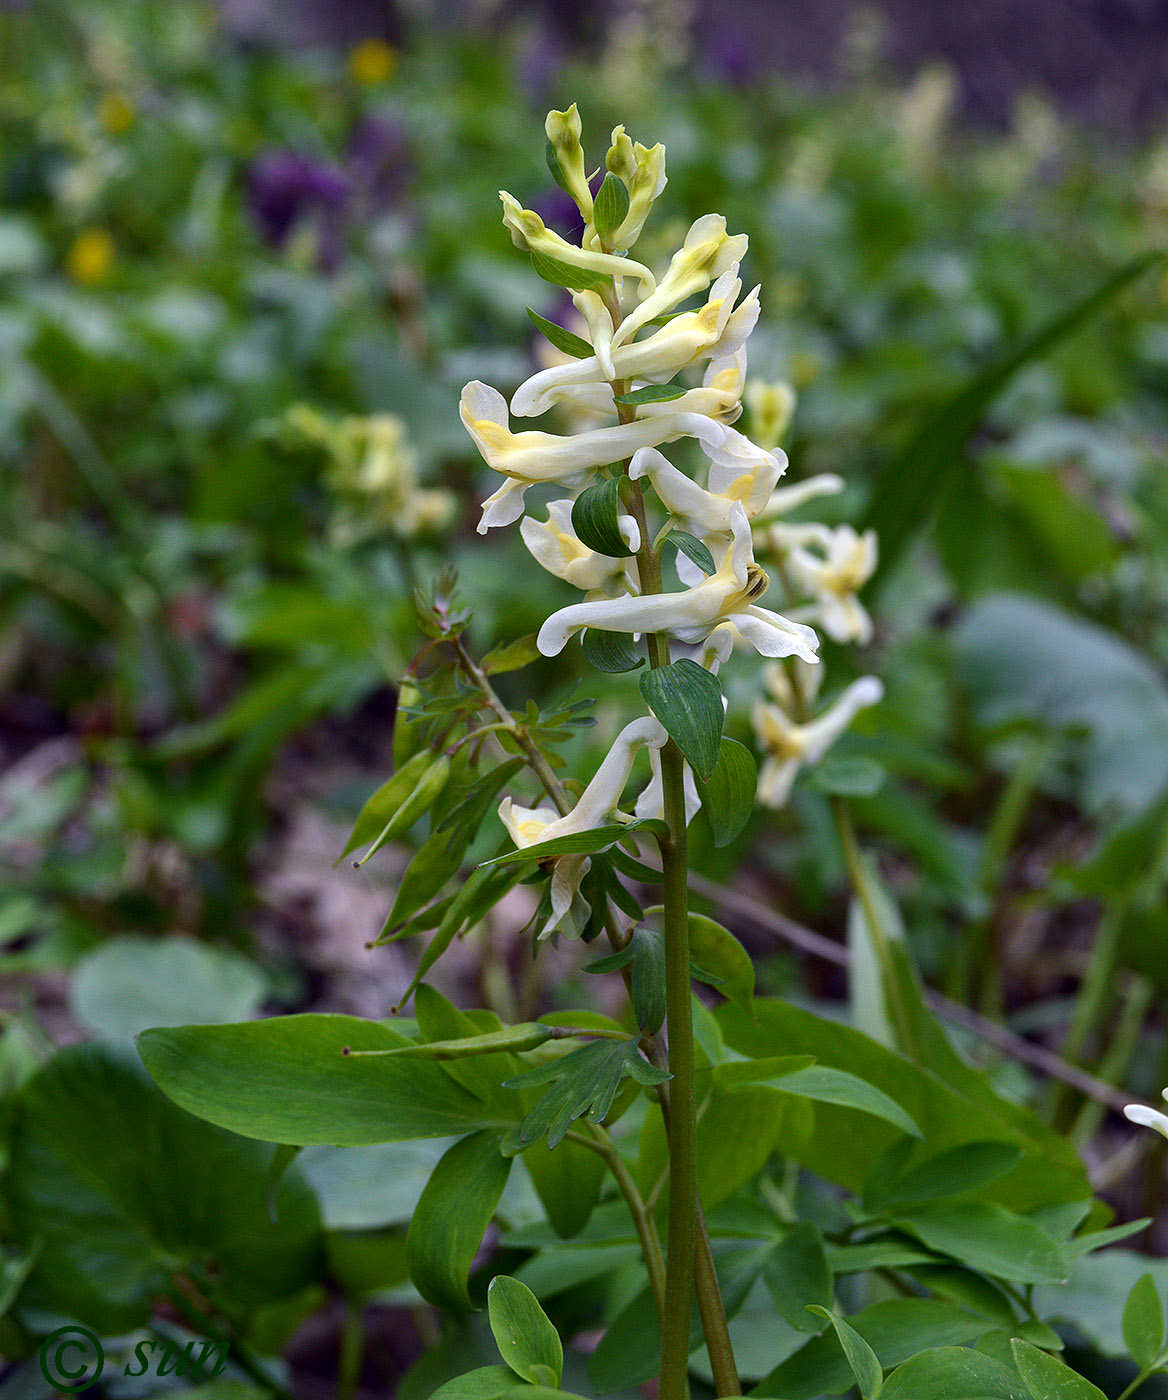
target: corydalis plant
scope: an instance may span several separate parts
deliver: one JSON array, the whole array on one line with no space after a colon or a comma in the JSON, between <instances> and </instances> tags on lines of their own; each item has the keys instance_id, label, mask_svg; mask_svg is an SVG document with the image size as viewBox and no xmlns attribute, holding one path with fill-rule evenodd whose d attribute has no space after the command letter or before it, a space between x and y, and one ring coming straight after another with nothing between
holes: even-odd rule
<instances>
[{"instance_id":1,"label":"corydalis plant","mask_svg":"<svg viewBox=\"0 0 1168 1400\"><path fill-rule=\"evenodd\" d=\"M715 213L697 219L660 277L630 253L665 182L664 149L634 145L620 126L613 131L603 183L592 195L575 106L547 117L548 162L556 179L575 201L585 222L581 245L571 244L503 191L504 223L542 277L571 290L587 339L536 319L567 360L527 379L508 403L498 391L476 380L462 390L461 418L488 465L505 479L484 504L479 533L518 521L530 552L545 569L583 590L583 600L554 612L538 631L538 649L554 657L579 635L589 660L607 672L643 669L639 687L651 714L626 726L575 806L518 807L507 797L499 813L516 846L551 871L550 908L542 932L580 936L593 913L581 890L593 853L613 844L637 821L651 827L661 848L669 1086L661 1101L669 1116L670 1202L662 1324L661 1396L676 1400L685 1393L696 1235L695 1108L687 897L687 826L699 804L707 805L717 838L730 840L746 821L755 799L755 767L747 752L722 736L724 707L717 670L736 647L815 666L818 641L812 627L761 606L770 581L754 557L754 526L807 497L807 487L775 492L788 461L736 431L746 379L746 343L759 315L758 288L743 296L739 270L748 242ZM699 1248L699 1294L719 1395L739 1393L712 1271L703 1275ZM559 404L602 423L573 434L512 430L511 417L537 417ZM650 751L651 777L630 811L621 803L640 748ZM526 493L541 486L554 489L545 518L536 513ZM614 913L607 929L619 952L632 937ZM660 449L673 444L677 462Z\"/></svg>"}]
</instances>

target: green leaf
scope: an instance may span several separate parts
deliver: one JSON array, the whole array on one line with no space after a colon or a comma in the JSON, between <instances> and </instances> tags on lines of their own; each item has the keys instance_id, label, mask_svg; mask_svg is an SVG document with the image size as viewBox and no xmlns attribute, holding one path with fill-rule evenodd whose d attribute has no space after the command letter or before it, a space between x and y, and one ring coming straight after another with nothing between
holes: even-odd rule
<instances>
[{"instance_id":1,"label":"green leaf","mask_svg":"<svg viewBox=\"0 0 1168 1400\"><path fill-rule=\"evenodd\" d=\"M917 1138L924 1136L913 1118L893 1099L872 1084L853 1074L817 1064L767 1077L768 1060L732 1063L718 1068L727 1085L766 1086L816 1101L851 1108L881 1118Z\"/></svg>"},{"instance_id":2,"label":"green leaf","mask_svg":"<svg viewBox=\"0 0 1168 1400\"><path fill-rule=\"evenodd\" d=\"M1035 1347L1025 1340L1016 1337L1011 1340L1010 1345L1016 1366L1034 1400L1108 1400L1103 1392L1058 1359Z\"/></svg>"},{"instance_id":3,"label":"green leaf","mask_svg":"<svg viewBox=\"0 0 1168 1400\"><path fill-rule=\"evenodd\" d=\"M686 391L684 387L674 384L652 384L614 397L614 402L619 405L634 406L672 401L682 397Z\"/></svg>"},{"instance_id":4,"label":"green leaf","mask_svg":"<svg viewBox=\"0 0 1168 1400\"><path fill-rule=\"evenodd\" d=\"M472 1310L468 1289L469 1271L508 1179L512 1161L500 1153L500 1133L483 1131L461 1139L445 1153L423 1191L407 1233L407 1254L410 1276L422 1297L439 1307L461 1311Z\"/></svg>"},{"instance_id":5,"label":"green leaf","mask_svg":"<svg viewBox=\"0 0 1168 1400\"><path fill-rule=\"evenodd\" d=\"M692 534L679 530L671 530L661 541L661 546L673 545L707 575L711 575L716 572L716 564L708 547Z\"/></svg>"},{"instance_id":6,"label":"green leaf","mask_svg":"<svg viewBox=\"0 0 1168 1400\"><path fill-rule=\"evenodd\" d=\"M429 1041L401 1046L388 1051L354 1052L359 1055L368 1054L390 1057L409 1057L419 1059L450 1060L500 1053L517 1053L537 1048L554 1037L553 1029L535 1022L513 1024L498 1030L459 1039Z\"/></svg>"},{"instance_id":7,"label":"green leaf","mask_svg":"<svg viewBox=\"0 0 1168 1400\"><path fill-rule=\"evenodd\" d=\"M1026 1400L1025 1390L1016 1376L998 1360L966 1347L946 1347L925 1351L905 1361L886 1379L881 1400L944 1400Z\"/></svg>"},{"instance_id":8,"label":"green leaf","mask_svg":"<svg viewBox=\"0 0 1168 1400\"><path fill-rule=\"evenodd\" d=\"M586 661L595 668L607 673L617 674L634 670L644 664L645 657L638 654L632 639L628 634L586 628L581 635L582 650Z\"/></svg>"},{"instance_id":9,"label":"green leaf","mask_svg":"<svg viewBox=\"0 0 1168 1400\"><path fill-rule=\"evenodd\" d=\"M1162 266L1168 256L1158 249L1133 258L1082 300L1062 312L1017 347L1006 352L968 380L923 417L919 427L894 460L881 472L863 526L877 530L880 540L880 573L886 574L916 531L929 520L961 469L966 446L992 404L1020 369L1042 358L1114 300L1123 289L1152 268Z\"/></svg>"},{"instance_id":10,"label":"green leaf","mask_svg":"<svg viewBox=\"0 0 1168 1400\"><path fill-rule=\"evenodd\" d=\"M929 1203L911 1211L897 1210L891 1213L896 1226L935 1251L988 1275L1018 1283L1057 1283L1065 1280L1070 1268L1054 1241L1030 1220L991 1203L975 1201Z\"/></svg>"},{"instance_id":11,"label":"green leaf","mask_svg":"<svg viewBox=\"0 0 1168 1400\"><path fill-rule=\"evenodd\" d=\"M1130 1354L1141 1370L1148 1370L1160 1359L1164 1345L1165 1321L1163 1306L1160 1301L1152 1274L1144 1273L1131 1290L1125 1303L1122 1320L1123 1337Z\"/></svg>"},{"instance_id":12,"label":"green leaf","mask_svg":"<svg viewBox=\"0 0 1168 1400\"><path fill-rule=\"evenodd\" d=\"M525 1154L524 1163L549 1222L556 1234L562 1238L571 1238L584 1229L598 1200L607 1172L605 1161L594 1152L570 1140L565 1140L553 1151L534 1150Z\"/></svg>"},{"instance_id":13,"label":"green leaf","mask_svg":"<svg viewBox=\"0 0 1168 1400\"><path fill-rule=\"evenodd\" d=\"M883 786L885 771L881 764L870 758L859 756L829 755L809 769L807 774L810 785L819 791L829 794L854 797L868 797L873 795Z\"/></svg>"},{"instance_id":14,"label":"green leaf","mask_svg":"<svg viewBox=\"0 0 1168 1400\"><path fill-rule=\"evenodd\" d=\"M688 917L689 950L692 967L718 979L718 989L722 995L748 1012L752 1010L755 981L755 969L750 955L735 936L716 921L706 916L691 912Z\"/></svg>"},{"instance_id":15,"label":"green leaf","mask_svg":"<svg viewBox=\"0 0 1168 1400\"><path fill-rule=\"evenodd\" d=\"M594 199L593 225L600 238L607 242L617 232L627 216L630 204L629 192L623 181L611 171L606 174L603 182Z\"/></svg>"},{"instance_id":16,"label":"green leaf","mask_svg":"<svg viewBox=\"0 0 1168 1400\"><path fill-rule=\"evenodd\" d=\"M865 1187L865 1204L869 1209L880 1210L896 1205L912 1204L965 1194L999 1179L1016 1166L1022 1157L1022 1150L1016 1143L998 1140L969 1142L931 1157L909 1172L874 1182L871 1188Z\"/></svg>"},{"instance_id":17,"label":"green leaf","mask_svg":"<svg viewBox=\"0 0 1168 1400\"><path fill-rule=\"evenodd\" d=\"M488 1311L491 1330L504 1361L522 1380L556 1389L562 1380L563 1352L559 1335L530 1289L515 1278L500 1274L492 1280L488 1288Z\"/></svg>"},{"instance_id":18,"label":"green leaf","mask_svg":"<svg viewBox=\"0 0 1168 1400\"><path fill-rule=\"evenodd\" d=\"M319 1279L322 1260L319 1214L314 1196L295 1165L284 1172L275 1191L276 1225L268 1214L266 1196L274 1149L217 1129L181 1111L156 1089L127 1050L91 1042L59 1050L28 1084L12 1118L6 1188L13 1245L29 1251L36 1240L38 1255L21 1291L21 1305L51 1311L108 1335L130 1331L148 1321L156 1298L170 1291L181 1274L203 1289L213 1288L218 1308L239 1323L255 1307L287 1298Z\"/></svg>"},{"instance_id":19,"label":"green leaf","mask_svg":"<svg viewBox=\"0 0 1168 1400\"><path fill-rule=\"evenodd\" d=\"M632 951L631 999L637 1026L642 1033L652 1035L660 1029L666 1014L665 963L665 943L663 935L655 930L642 926L633 930L631 941Z\"/></svg>"},{"instance_id":20,"label":"green leaf","mask_svg":"<svg viewBox=\"0 0 1168 1400\"><path fill-rule=\"evenodd\" d=\"M828 1263L822 1234L814 1224L806 1222L792 1229L770 1254L763 1268L763 1280L777 1309L787 1323L799 1331L817 1333L821 1330L807 1314L813 1304L830 1310L833 1303L833 1275Z\"/></svg>"},{"instance_id":21,"label":"green leaf","mask_svg":"<svg viewBox=\"0 0 1168 1400\"><path fill-rule=\"evenodd\" d=\"M859 1387L863 1400L873 1400L880 1393L882 1382L882 1370L875 1353L865 1339L849 1325L844 1318L819 1305L809 1305L808 1310L822 1317L831 1323Z\"/></svg>"},{"instance_id":22,"label":"green leaf","mask_svg":"<svg viewBox=\"0 0 1168 1400\"><path fill-rule=\"evenodd\" d=\"M701 792L702 807L710 823L716 848L731 844L747 825L754 810L757 790L757 766L753 755L744 745L722 736L717 764Z\"/></svg>"},{"instance_id":23,"label":"green leaf","mask_svg":"<svg viewBox=\"0 0 1168 1400\"><path fill-rule=\"evenodd\" d=\"M430 1394L429 1400L498 1400L514 1382L514 1374L509 1367L501 1365L481 1367L453 1378L441 1385Z\"/></svg>"},{"instance_id":24,"label":"green leaf","mask_svg":"<svg viewBox=\"0 0 1168 1400\"><path fill-rule=\"evenodd\" d=\"M549 1148L556 1148L574 1120L586 1114L591 1122L601 1122L610 1110L621 1081L627 1074L644 1087L666 1082L670 1076L656 1069L641 1056L635 1039L623 1040L609 1039L592 1041L552 1061L524 1072L506 1081L504 1088L517 1089L550 1086L524 1118L519 1131L520 1142L529 1143L547 1134Z\"/></svg>"},{"instance_id":25,"label":"green leaf","mask_svg":"<svg viewBox=\"0 0 1168 1400\"><path fill-rule=\"evenodd\" d=\"M526 862L536 862L566 854L591 854L611 846L637 831L646 831L656 835L664 835L668 832L665 823L657 819L639 819L627 823L610 825L545 841L484 862L486 866L500 866Z\"/></svg>"},{"instance_id":26,"label":"green leaf","mask_svg":"<svg viewBox=\"0 0 1168 1400\"><path fill-rule=\"evenodd\" d=\"M411 758L369 797L359 813L344 849L338 861L356 849L373 841L405 801L429 766L434 756L430 751L422 751Z\"/></svg>"},{"instance_id":27,"label":"green leaf","mask_svg":"<svg viewBox=\"0 0 1168 1400\"><path fill-rule=\"evenodd\" d=\"M570 290L602 290L612 285L611 276L582 267L577 267L533 249L530 255L533 267L537 274L546 281Z\"/></svg>"},{"instance_id":28,"label":"green leaf","mask_svg":"<svg viewBox=\"0 0 1168 1400\"><path fill-rule=\"evenodd\" d=\"M633 961L634 949L631 941L616 952L585 965L582 970L587 973L594 974L604 974L614 971L618 971Z\"/></svg>"},{"instance_id":29,"label":"green leaf","mask_svg":"<svg viewBox=\"0 0 1168 1400\"><path fill-rule=\"evenodd\" d=\"M205 945L183 935L157 939L130 935L108 939L79 963L70 988L70 1007L77 1021L109 1039L126 1042L149 1027L178 1025L191 1022L218 1023L243 1020L255 1014L267 991L266 980L247 959L227 948Z\"/></svg>"},{"instance_id":30,"label":"green leaf","mask_svg":"<svg viewBox=\"0 0 1168 1400\"><path fill-rule=\"evenodd\" d=\"M310 1014L281 1017L238 1025L186 1027L145 1031L138 1039L139 1054L154 1080L172 1100L189 1113L251 1138L280 1143L354 1145L453 1135L501 1125L497 1113L459 1085L440 1062L346 1055L345 1049L391 1049L411 1043L403 1034L384 1025L347 1016Z\"/></svg>"},{"instance_id":31,"label":"green leaf","mask_svg":"<svg viewBox=\"0 0 1168 1400\"><path fill-rule=\"evenodd\" d=\"M390 841L402 836L435 805L446 787L451 775L452 761L448 754L442 753L432 757L412 789L375 838L357 865L363 865Z\"/></svg>"},{"instance_id":32,"label":"green leaf","mask_svg":"<svg viewBox=\"0 0 1168 1400\"><path fill-rule=\"evenodd\" d=\"M586 547L608 557L621 558L630 556L634 551L630 550L619 530L620 502L620 481L615 478L606 478L589 487L578 496L572 506L571 518L573 529L580 540Z\"/></svg>"},{"instance_id":33,"label":"green leaf","mask_svg":"<svg viewBox=\"0 0 1168 1400\"><path fill-rule=\"evenodd\" d=\"M506 645L496 647L487 653L480 664L484 673L490 675L506 673L521 669L541 657L536 642L536 634L533 633Z\"/></svg>"},{"instance_id":34,"label":"green leaf","mask_svg":"<svg viewBox=\"0 0 1168 1400\"><path fill-rule=\"evenodd\" d=\"M528 307L527 313L533 323L554 347L564 353L579 358L588 358L594 353L593 348L587 341L535 312L532 308Z\"/></svg>"},{"instance_id":35,"label":"green leaf","mask_svg":"<svg viewBox=\"0 0 1168 1400\"><path fill-rule=\"evenodd\" d=\"M987 1330L987 1322L947 1303L929 1299L911 1298L876 1302L848 1319L849 1325L868 1343L886 1372L927 1348L946 1347L973 1340ZM764 1397L780 1397L784 1400L812 1400L820 1396L842 1394L854 1385L854 1377L835 1337L826 1334L810 1340L762 1380L751 1394ZM895 1385L895 1371L883 1383L881 1400L895 1394L901 1400L940 1400L931 1389L907 1390ZM1025 1400L1019 1383L1011 1400ZM976 1396L979 1392L956 1392L955 1397ZM977 1366L979 1354L968 1352Z\"/></svg>"},{"instance_id":36,"label":"green leaf","mask_svg":"<svg viewBox=\"0 0 1168 1400\"><path fill-rule=\"evenodd\" d=\"M709 781L719 760L724 716L721 687L716 677L688 658L643 673L640 679L640 689L645 700L702 781Z\"/></svg>"}]
</instances>

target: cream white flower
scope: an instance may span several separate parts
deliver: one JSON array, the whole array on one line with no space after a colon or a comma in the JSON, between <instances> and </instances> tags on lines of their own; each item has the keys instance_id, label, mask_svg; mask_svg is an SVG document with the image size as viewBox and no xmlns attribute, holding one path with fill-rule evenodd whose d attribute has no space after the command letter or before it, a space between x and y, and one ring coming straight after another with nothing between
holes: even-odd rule
<instances>
[{"instance_id":1,"label":"cream white flower","mask_svg":"<svg viewBox=\"0 0 1168 1400\"><path fill-rule=\"evenodd\" d=\"M682 248L674 254L669 267L659 285L646 289L642 279L642 300L624 319L614 338L614 345L625 344L645 323L670 312L684 300L703 291L723 273L739 264L746 251L748 240L745 235L728 235L724 216L715 214L701 216L690 228Z\"/></svg>"},{"instance_id":2,"label":"cream white flower","mask_svg":"<svg viewBox=\"0 0 1168 1400\"><path fill-rule=\"evenodd\" d=\"M542 523L529 516L521 520L520 529L524 541L532 555L546 570L589 594L599 593L608 596L629 591L633 583L627 559L597 554L581 542L572 528L571 515L573 502L570 498L548 503L548 520ZM640 546L639 528L632 516L622 515L618 517L618 528L628 548L635 553Z\"/></svg>"},{"instance_id":3,"label":"cream white flower","mask_svg":"<svg viewBox=\"0 0 1168 1400\"><path fill-rule=\"evenodd\" d=\"M879 702L884 693L882 684L876 677L863 677L850 685L822 715L805 724L795 723L779 705L757 700L752 715L752 722L757 736L767 755L759 774L758 801L774 809L785 805L799 768L817 763L845 731L859 711Z\"/></svg>"},{"instance_id":4,"label":"cream white flower","mask_svg":"<svg viewBox=\"0 0 1168 1400\"><path fill-rule=\"evenodd\" d=\"M619 822L626 822L632 819L617 810L638 750L645 746L658 751L667 741L667 733L656 719L646 716L633 722L621 730L604 760L572 810L562 817L547 803L535 808L518 807L508 796L499 807L499 815L518 850ZM580 890L581 882L592 866L589 855L568 854L552 858L551 916L540 934L541 939L558 930L568 937L579 937L587 923L591 908Z\"/></svg>"},{"instance_id":5,"label":"cream white flower","mask_svg":"<svg viewBox=\"0 0 1168 1400\"><path fill-rule=\"evenodd\" d=\"M651 779L638 798L634 808L634 816L638 819L664 819L664 801L662 767L659 750L651 749L648 755L652 771ZM684 766L683 786L685 806L685 818L687 827L702 804L693 773L687 762Z\"/></svg>"},{"instance_id":6,"label":"cream white flower","mask_svg":"<svg viewBox=\"0 0 1168 1400\"><path fill-rule=\"evenodd\" d=\"M621 224L612 237L612 246L619 249L629 249L637 239L654 202L664 189L666 183L664 146L659 143L651 148L632 142L621 125L612 130L611 146L606 158L606 169L624 181L630 197L629 210Z\"/></svg>"},{"instance_id":7,"label":"cream white flower","mask_svg":"<svg viewBox=\"0 0 1168 1400\"><path fill-rule=\"evenodd\" d=\"M802 481L776 488L755 522L757 535L759 531L773 520L783 516L810 500L823 496L837 494L843 490L845 484L843 478L835 474L825 473L813 476Z\"/></svg>"},{"instance_id":8,"label":"cream white flower","mask_svg":"<svg viewBox=\"0 0 1168 1400\"><path fill-rule=\"evenodd\" d=\"M614 372L609 375L605 364L595 355L555 365L532 376L515 391L510 408L517 417L540 416L581 386L588 386L603 378L652 381L670 379L679 371L705 355L730 356L741 348L756 323L759 312L758 287L734 307L742 284L731 269L716 281L705 304L700 310L680 314L650 336L612 351L608 365Z\"/></svg>"},{"instance_id":9,"label":"cream white flower","mask_svg":"<svg viewBox=\"0 0 1168 1400\"><path fill-rule=\"evenodd\" d=\"M1126 1118L1131 1122L1150 1128L1168 1139L1168 1115L1139 1103L1125 1106L1123 1111ZM1168 1102L1168 1088L1162 1092L1162 1097Z\"/></svg>"},{"instance_id":10,"label":"cream white flower","mask_svg":"<svg viewBox=\"0 0 1168 1400\"><path fill-rule=\"evenodd\" d=\"M568 606L549 616L537 636L537 646L544 655L559 655L573 633L587 628L628 633L661 633L691 644L702 642L720 625L731 622L738 636L764 656L779 657L795 655L814 663L818 639L812 629L755 605L754 601L766 591L768 576L751 560L749 529L739 528L716 574L686 591L592 601Z\"/></svg>"},{"instance_id":11,"label":"cream white flower","mask_svg":"<svg viewBox=\"0 0 1168 1400\"><path fill-rule=\"evenodd\" d=\"M791 422L796 404L795 389L786 381L771 382L752 380L746 385L745 398L750 414L751 435L761 446L772 449L781 443Z\"/></svg>"},{"instance_id":12,"label":"cream white flower","mask_svg":"<svg viewBox=\"0 0 1168 1400\"><path fill-rule=\"evenodd\" d=\"M796 544L787 555L785 566L793 582L811 593L815 599L814 607L806 614L819 622L830 637L837 642L857 642L864 644L871 640L873 630L871 618L855 594L874 573L877 563L877 542L875 532L870 530L860 535L848 524L824 532L822 556L813 553L804 545Z\"/></svg>"},{"instance_id":13,"label":"cream white flower","mask_svg":"<svg viewBox=\"0 0 1168 1400\"><path fill-rule=\"evenodd\" d=\"M578 111L577 104L573 103L566 111L550 111L545 119L545 133L554 153L565 183L586 221L591 220L593 211L593 201L585 169L581 140L582 126Z\"/></svg>"},{"instance_id":14,"label":"cream white flower","mask_svg":"<svg viewBox=\"0 0 1168 1400\"><path fill-rule=\"evenodd\" d=\"M504 207L503 221L510 232L515 247L548 256L568 265L605 276L638 278L643 293L648 298L657 285L651 269L631 259L584 248L570 242L546 227L538 213L524 209L507 191L500 191L499 195Z\"/></svg>"}]
</instances>

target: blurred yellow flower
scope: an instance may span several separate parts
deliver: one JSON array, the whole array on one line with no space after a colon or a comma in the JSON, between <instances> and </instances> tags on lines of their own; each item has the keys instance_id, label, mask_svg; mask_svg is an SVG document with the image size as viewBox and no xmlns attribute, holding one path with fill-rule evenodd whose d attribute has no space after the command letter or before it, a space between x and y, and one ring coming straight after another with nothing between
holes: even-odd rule
<instances>
[{"instance_id":1,"label":"blurred yellow flower","mask_svg":"<svg viewBox=\"0 0 1168 1400\"><path fill-rule=\"evenodd\" d=\"M114 136L121 136L131 127L136 117L136 109L132 101L121 91L112 91L103 95L98 104L98 118L106 132Z\"/></svg>"},{"instance_id":2,"label":"blurred yellow flower","mask_svg":"<svg viewBox=\"0 0 1168 1400\"><path fill-rule=\"evenodd\" d=\"M66 255L65 266L68 275L75 281L86 286L95 286L105 282L112 271L115 260L115 245L112 237L106 229L88 228L77 234Z\"/></svg>"},{"instance_id":3,"label":"blurred yellow flower","mask_svg":"<svg viewBox=\"0 0 1168 1400\"><path fill-rule=\"evenodd\" d=\"M348 62L350 73L357 82L365 86L374 86L389 80L396 71L398 60L398 50L383 39L370 37L357 43L350 51Z\"/></svg>"}]
</instances>

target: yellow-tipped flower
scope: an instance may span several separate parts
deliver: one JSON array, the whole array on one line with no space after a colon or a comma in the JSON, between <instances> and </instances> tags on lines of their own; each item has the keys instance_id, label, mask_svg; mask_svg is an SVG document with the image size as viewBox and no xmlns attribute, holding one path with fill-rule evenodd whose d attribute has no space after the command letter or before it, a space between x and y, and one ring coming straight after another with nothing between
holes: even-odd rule
<instances>
[{"instance_id":1,"label":"yellow-tipped flower","mask_svg":"<svg viewBox=\"0 0 1168 1400\"><path fill-rule=\"evenodd\" d=\"M787 433L796 405L796 394L792 385L785 381L769 382L753 380L746 385L745 398L749 410L752 436L761 446L772 449L780 445Z\"/></svg>"}]
</instances>

